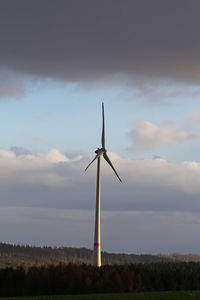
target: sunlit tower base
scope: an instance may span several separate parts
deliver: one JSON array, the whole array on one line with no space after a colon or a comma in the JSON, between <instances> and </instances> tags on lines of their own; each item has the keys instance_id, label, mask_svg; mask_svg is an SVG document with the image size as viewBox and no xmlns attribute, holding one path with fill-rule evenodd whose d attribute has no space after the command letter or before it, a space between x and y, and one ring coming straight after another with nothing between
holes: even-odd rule
<instances>
[{"instance_id":1,"label":"sunlit tower base","mask_svg":"<svg viewBox=\"0 0 200 300\"><path fill-rule=\"evenodd\" d=\"M94 241L93 262L94 265L100 267L101 265L101 230L100 223L101 219L100 212L100 180L101 168L100 164L101 160L101 156L99 156L97 160L97 174L96 193L96 203L95 218L95 222Z\"/></svg>"}]
</instances>

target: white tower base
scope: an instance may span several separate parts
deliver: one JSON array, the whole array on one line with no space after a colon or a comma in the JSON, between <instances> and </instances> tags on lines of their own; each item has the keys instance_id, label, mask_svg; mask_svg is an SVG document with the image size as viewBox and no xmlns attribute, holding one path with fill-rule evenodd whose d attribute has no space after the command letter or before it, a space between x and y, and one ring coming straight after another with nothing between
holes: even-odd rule
<instances>
[{"instance_id":1,"label":"white tower base","mask_svg":"<svg viewBox=\"0 0 200 300\"><path fill-rule=\"evenodd\" d=\"M97 160L97 177L96 196L96 206L95 219L95 223L94 242L93 260L93 264L98 267L101 267L101 246L100 227L100 179L101 167L100 169L101 156L99 156Z\"/></svg>"}]
</instances>

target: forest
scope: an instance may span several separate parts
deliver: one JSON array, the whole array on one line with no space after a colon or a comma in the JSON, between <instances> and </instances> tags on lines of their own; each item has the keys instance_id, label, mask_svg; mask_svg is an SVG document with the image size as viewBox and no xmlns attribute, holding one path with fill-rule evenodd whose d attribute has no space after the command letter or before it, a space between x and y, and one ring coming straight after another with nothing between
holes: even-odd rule
<instances>
[{"instance_id":1,"label":"forest","mask_svg":"<svg viewBox=\"0 0 200 300\"><path fill-rule=\"evenodd\" d=\"M100 268L95 267L91 265L81 264L63 264L43 266L33 266L29 268L18 267L14 268L9 267L0 270L0 297L32 296L45 295L85 294L98 293L119 293L153 291L182 290L200 290L200 263L188 262L190 263L182 262L176 263L168 262L163 263L155 263L120 265L105 265Z\"/></svg>"},{"instance_id":2,"label":"forest","mask_svg":"<svg viewBox=\"0 0 200 300\"><path fill-rule=\"evenodd\" d=\"M78 264L80 263L91 264L92 260L92 250L85 248L61 247L38 247L26 245L13 245L5 243L0 243L0 268L23 266L24 268L29 267L33 265L37 265L39 266L44 264L47 265L52 264L56 265L61 262L66 264L71 263ZM164 262L176 262L180 261L189 262L191 261L196 262L200 262L200 255L188 254L170 254L166 255L162 254L158 255L146 254L136 254L114 253L102 252L102 261L103 265L111 265L116 264L121 265L126 264L141 263Z\"/></svg>"}]
</instances>

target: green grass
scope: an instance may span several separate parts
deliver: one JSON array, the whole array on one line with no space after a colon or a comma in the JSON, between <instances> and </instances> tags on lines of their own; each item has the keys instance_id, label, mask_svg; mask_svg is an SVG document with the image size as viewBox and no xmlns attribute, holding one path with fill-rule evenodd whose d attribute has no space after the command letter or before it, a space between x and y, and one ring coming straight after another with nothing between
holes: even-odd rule
<instances>
[{"instance_id":1,"label":"green grass","mask_svg":"<svg viewBox=\"0 0 200 300\"><path fill-rule=\"evenodd\" d=\"M77 295L55 296L51 296L31 297L19 297L13 298L9 297L3 298L5 297L1 297L0 300L54 300L200 300L200 291L168 291L166 292L150 292L140 293L136 293L108 294L101 294L81 295Z\"/></svg>"}]
</instances>

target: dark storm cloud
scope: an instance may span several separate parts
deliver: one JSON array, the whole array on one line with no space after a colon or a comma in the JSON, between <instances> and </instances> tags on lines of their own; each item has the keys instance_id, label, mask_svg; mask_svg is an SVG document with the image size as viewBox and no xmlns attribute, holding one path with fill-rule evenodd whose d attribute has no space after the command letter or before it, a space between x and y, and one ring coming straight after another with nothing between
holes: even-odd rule
<instances>
[{"instance_id":1,"label":"dark storm cloud","mask_svg":"<svg viewBox=\"0 0 200 300\"><path fill-rule=\"evenodd\" d=\"M199 0L170 0L166 1L154 0L149 1L143 0L128 0L124 1L114 0L105 1L89 0L60 0L56 1L50 0L20 0L16 1L8 0L0 0L0 66L9 69L33 75L46 76L67 80L78 80L82 81L101 78L106 75L111 76L115 74L124 74L131 77L135 75L171 78L177 80L200 82L200 41L199 36L200 20L199 16L200 4Z\"/></svg>"}]
</instances>

